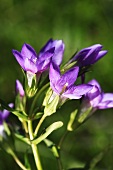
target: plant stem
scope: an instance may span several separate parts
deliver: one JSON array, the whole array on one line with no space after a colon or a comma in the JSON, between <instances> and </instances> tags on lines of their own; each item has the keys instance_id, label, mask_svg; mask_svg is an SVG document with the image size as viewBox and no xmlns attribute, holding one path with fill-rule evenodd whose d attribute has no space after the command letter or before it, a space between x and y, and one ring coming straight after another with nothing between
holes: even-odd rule
<instances>
[{"instance_id":1,"label":"plant stem","mask_svg":"<svg viewBox=\"0 0 113 170\"><path fill-rule=\"evenodd\" d=\"M13 158L18 165L22 170L28 170L22 163L16 155L11 148L8 148L8 152Z\"/></svg>"},{"instance_id":2,"label":"plant stem","mask_svg":"<svg viewBox=\"0 0 113 170\"><path fill-rule=\"evenodd\" d=\"M45 113L41 118L35 130L34 135L35 136L36 136L38 132L41 125L46 117Z\"/></svg>"},{"instance_id":3,"label":"plant stem","mask_svg":"<svg viewBox=\"0 0 113 170\"><path fill-rule=\"evenodd\" d=\"M30 113L29 111L30 115L31 115L33 111L35 105L39 96L49 85L49 83L48 83L44 85L38 92L34 99L30 109Z\"/></svg>"},{"instance_id":4,"label":"plant stem","mask_svg":"<svg viewBox=\"0 0 113 170\"><path fill-rule=\"evenodd\" d=\"M40 160L40 159L37 146L36 145L36 144L31 143L31 147L33 152L35 162L37 169L38 170L43 170L42 167ZM30 120L28 120L28 127L30 140L33 140L34 138L33 129L32 125L32 121Z\"/></svg>"},{"instance_id":5,"label":"plant stem","mask_svg":"<svg viewBox=\"0 0 113 170\"><path fill-rule=\"evenodd\" d=\"M37 169L38 170L43 170L42 167L39 155L37 146L35 144L31 144L32 149L35 161L35 162Z\"/></svg>"}]
</instances>

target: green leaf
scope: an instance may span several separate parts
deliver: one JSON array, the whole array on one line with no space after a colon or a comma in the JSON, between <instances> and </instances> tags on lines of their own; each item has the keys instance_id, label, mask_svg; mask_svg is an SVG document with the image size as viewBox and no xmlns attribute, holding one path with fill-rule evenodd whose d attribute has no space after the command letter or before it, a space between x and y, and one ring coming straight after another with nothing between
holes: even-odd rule
<instances>
[{"instance_id":1,"label":"green leaf","mask_svg":"<svg viewBox=\"0 0 113 170\"><path fill-rule=\"evenodd\" d=\"M70 115L70 119L67 126L67 130L69 131L73 131L73 127L72 126L78 111L77 109L73 111Z\"/></svg>"},{"instance_id":2,"label":"green leaf","mask_svg":"<svg viewBox=\"0 0 113 170\"><path fill-rule=\"evenodd\" d=\"M3 108L9 111L15 115L19 118L23 119L21 120L26 120L27 121L28 120L27 115L26 113L22 111L16 110L8 106L8 104L7 104L1 99L0 98L0 103Z\"/></svg>"},{"instance_id":3,"label":"green leaf","mask_svg":"<svg viewBox=\"0 0 113 170\"><path fill-rule=\"evenodd\" d=\"M44 134L43 134L38 138L32 141L33 144L38 144L45 139L54 131L63 126L63 122L59 121L57 122L55 122L52 124L46 129Z\"/></svg>"},{"instance_id":4,"label":"green leaf","mask_svg":"<svg viewBox=\"0 0 113 170\"><path fill-rule=\"evenodd\" d=\"M22 136L23 135L17 134L15 132L15 137L16 137L20 140L30 145L31 144L29 139Z\"/></svg>"}]
</instances>

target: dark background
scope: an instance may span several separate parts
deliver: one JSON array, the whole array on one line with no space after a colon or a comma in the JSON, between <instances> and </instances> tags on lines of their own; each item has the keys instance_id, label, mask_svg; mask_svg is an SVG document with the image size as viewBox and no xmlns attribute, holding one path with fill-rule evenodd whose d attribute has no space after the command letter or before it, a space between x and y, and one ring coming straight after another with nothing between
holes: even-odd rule
<instances>
[{"instance_id":1,"label":"dark background","mask_svg":"<svg viewBox=\"0 0 113 170\"><path fill-rule=\"evenodd\" d=\"M97 43L103 45L103 49L108 50L108 54L94 65L91 72L87 73L87 81L94 78L98 80L105 92L113 92L113 19L113 0L55 0L40 0L42 1L34 0L1 0L0 3L0 98L4 99L5 101L10 102L14 99L15 91L15 79L22 79L22 73L19 65L12 54L12 49L16 49L20 51L23 44L28 42L38 52L40 49L46 42L49 38L58 39L62 39L66 46L63 61L66 61L69 57L73 55L75 51ZM113 129L113 109L102 111L97 111L94 116L75 133L68 136L63 146L63 150L65 157L63 161L66 167L74 167L79 164L80 166L91 159L106 148L108 149L100 163L97 164L96 170L112 170L113 168ZM5 170L9 167L18 169L15 164L12 158L0 150L0 170ZM60 120L61 118L66 123L69 117L70 110L64 106L58 114ZM46 154L49 152L42 148L41 152L42 158L44 154L47 161L51 161L50 167L44 169L50 170L52 163L52 155ZM51 136L55 141L60 131L56 132L56 137ZM67 159L70 160L69 165L65 164ZM18 151L21 156L22 149L19 148ZM69 159L65 154L73 156ZM7 165L3 163L7 161Z\"/></svg>"}]
</instances>

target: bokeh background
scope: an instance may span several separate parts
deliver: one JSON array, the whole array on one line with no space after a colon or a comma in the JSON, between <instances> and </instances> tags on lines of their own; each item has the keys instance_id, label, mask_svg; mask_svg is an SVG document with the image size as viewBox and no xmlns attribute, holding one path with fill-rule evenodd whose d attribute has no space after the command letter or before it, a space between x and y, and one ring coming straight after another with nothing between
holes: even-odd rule
<instances>
[{"instance_id":1,"label":"bokeh background","mask_svg":"<svg viewBox=\"0 0 113 170\"><path fill-rule=\"evenodd\" d=\"M21 50L22 45L25 43L29 43L38 52L40 49L46 42L49 38L58 39L62 39L66 45L63 62L64 62L75 53L75 51L89 46L98 43L103 45L103 49L108 50L108 54L94 65L91 72L87 73L87 81L93 78L97 79L105 92L113 92L113 18L113 0L55 0L40 0L42 1L34 0L0 0L0 98L8 102L14 101L15 91L15 80L17 79L22 80L22 75L20 67L12 54L12 49ZM113 170L113 109L102 111L97 111L92 118L87 121L77 132L69 135L64 143L62 148L63 160L62 160L66 167L74 168L76 166L81 166L85 163L90 161L94 156L100 153L104 153L101 160L93 170ZM2 151L0 151L0 170L4 170L12 168L19 169L16 165L12 158ZM67 122L69 118L70 108L74 108L75 103L69 104L68 109L64 106L58 114L58 118L66 122ZM46 160L51 162L49 166L45 163L45 170L53 169L52 159L54 163L52 156L46 149L41 146L41 156L45 156ZM52 139L57 141L58 134L62 135L63 130L56 132L55 137L51 135ZM23 144L17 149L21 158Z\"/></svg>"}]
</instances>

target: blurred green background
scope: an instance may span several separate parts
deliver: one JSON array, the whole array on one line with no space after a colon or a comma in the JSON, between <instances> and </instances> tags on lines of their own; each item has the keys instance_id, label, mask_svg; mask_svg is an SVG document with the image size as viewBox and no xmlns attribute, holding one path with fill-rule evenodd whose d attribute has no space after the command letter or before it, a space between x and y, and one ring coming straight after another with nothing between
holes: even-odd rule
<instances>
[{"instance_id":1,"label":"blurred green background","mask_svg":"<svg viewBox=\"0 0 113 170\"><path fill-rule=\"evenodd\" d=\"M16 49L20 51L23 44L28 42L38 52L40 49L46 42L49 38L58 39L62 39L66 45L64 56L64 61L74 54L76 51L94 44L98 43L103 45L103 49L108 50L108 54L106 56L93 66L92 71L87 74L87 81L93 78L97 79L105 92L113 92L113 44L113 0L55 0L40 0L42 1L34 0L0 0L0 98L4 99L5 101L10 102L14 99L15 91L15 79L22 79L22 75L20 67L12 54L12 49ZM75 167L75 163L76 161L84 163L91 160L95 156L106 148L111 147L105 153L103 158L100 163L97 164L96 170L113 170L113 125L113 109L96 112L94 116L75 133L68 136L65 141L62 149L64 153L65 157L63 160L65 167L69 167L66 164L67 159L70 167ZM0 170L4 170L12 168L19 169L15 164L12 158L0 150ZM58 114L58 118L67 123L70 111L66 109L66 105ZM41 155L45 155L46 160L51 162L50 168L45 165L45 170L49 170L52 169L52 156L48 152L46 149L42 148ZM50 136L56 141L60 131L56 132L56 137ZM69 103L68 107L74 108L74 102L73 105ZM19 153L23 152L20 147Z\"/></svg>"}]
</instances>

